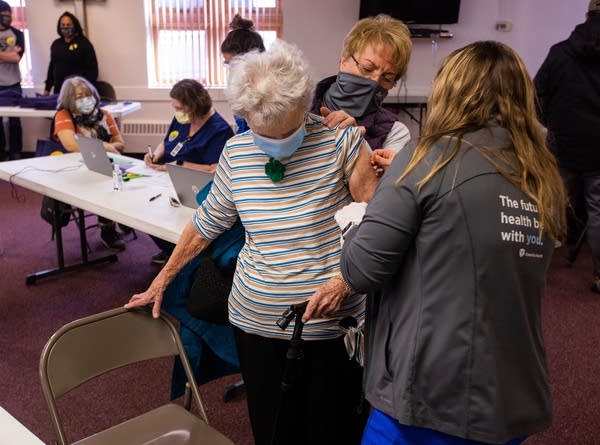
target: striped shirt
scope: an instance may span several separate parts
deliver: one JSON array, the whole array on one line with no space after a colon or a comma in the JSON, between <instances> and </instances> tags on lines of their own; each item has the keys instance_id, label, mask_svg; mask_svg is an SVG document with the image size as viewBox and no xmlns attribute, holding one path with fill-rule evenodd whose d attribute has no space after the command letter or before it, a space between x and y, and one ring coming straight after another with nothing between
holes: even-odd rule
<instances>
[{"instance_id":1,"label":"striped shirt","mask_svg":"<svg viewBox=\"0 0 600 445\"><path fill-rule=\"evenodd\" d=\"M328 129L317 116L307 115L305 123L306 135L302 144L292 156L283 162L287 168L282 181L275 183L264 172L269 157L254 144L251 132L246 132L235 136L228 141L221 156L210 193L193 217L194 227L203 238L212 240L233 225L238 215L246 231L245 243L238 257L237 267L229 300L229 317L232 324L247 332L275 338L291 338L293 323L283 332L275 323L291 304L300 303L311 297L317 289L339 271L340 245L340 230L334 219L334 213L353 200L347 186L363 140L357 127ZM304 326L303 337L308 340L335 338L340 335L339 320L350 315L361 321L364 316L364 295L352 295L344 299L340 309L333 318L312 320Z\"/></svg>"}]
</instances>

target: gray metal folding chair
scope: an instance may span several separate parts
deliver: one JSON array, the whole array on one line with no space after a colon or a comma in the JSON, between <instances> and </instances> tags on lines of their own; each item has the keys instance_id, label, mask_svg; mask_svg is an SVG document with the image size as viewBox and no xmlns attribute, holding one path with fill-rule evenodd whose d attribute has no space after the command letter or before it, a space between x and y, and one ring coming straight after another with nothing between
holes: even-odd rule
<instances>
[{"instance_id":1,"label":"gray metal folding chair","mask_svg":"<svg viewBox=\"0 0 600 445\"><path fill-rule=\"evenodd\" d=\"M39 370L43 392L48 406L59 445L67 445L67 439L57 407L56 400L73 389L91 379L104 373L129 364L162 357L180 356L188 381L183 406L173 403L169 403L90 436L75 443L88 445L95 444L127 445L146 444L167 444L171 445L190 444L233 445L231 441L209 425L196 382L175 327L163 314L157 319L153 319L149 310L143 309L127 311L121 307L71 322L59 329L49 340L42 351ZM200 413L201 419L190 412L192 398Z\"/></svg>"}]
</instances>

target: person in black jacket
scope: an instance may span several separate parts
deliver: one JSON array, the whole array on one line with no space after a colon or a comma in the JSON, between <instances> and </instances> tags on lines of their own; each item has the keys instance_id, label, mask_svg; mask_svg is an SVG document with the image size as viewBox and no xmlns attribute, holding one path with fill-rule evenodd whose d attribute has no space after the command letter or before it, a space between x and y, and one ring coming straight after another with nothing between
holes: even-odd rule
<instances>
[{"instance_id":1,"label":"person in black jacket","mask_svg":"<svg viewBox=\"0 0 600 445\"><path fill-rule=\"evenodd\" d=\"M373 407L361 445L390 443L455 445L519 444L527 437L550 426L552 419L551 397L541 322L541 301L555 241L563 237L565 193L555 158L546 147L541 126L536 119L534 86L521 59L512 49L499 42L480 40L450 54L435 77L428 103L428 116L420 139L399 152L384 175L359 225L346 231L340 266L343 278L355 292L367 292L364 395ZM307 311L319 312L319 306L310 302Z\"/></svg>"},{"instance_id":2,"label":"person in black jacket","mask_svg":"<svg viewBox=\"0 0 600 445\"><path fill-rule=\"evenodd\" d=\"M591 249L594 262L593 278L591 289L600 294L600 152L598 133L600 126L600 0L590 0L585 22L576 26L569 38L552 46L534 80L539 100L540 119L548 130L547 143L558 159L560 170L568 192L570 204L568 216L568 242L574 242L582 230L586 230L587 240ZM587 228L583 229L586 212L587 214Z\"/></svg>"},{"instance_id":3,"label":"person in black jacket","mask_svg":"<svg viewBox=\"0 0 600 445\"><path fill-rule=\"evenodd\" d=\"M68 12L64 12L59 18L57 25L57 33L61 36L52 43L51 48L50 61L45 86L44 95L49 95L52 90L57 95L60 91L65 78L77 75L82 77L94 84L98 76L98 66L94 48L90 41L83 35L83 31L79 20L72 14Z\"/></svg>"}]
</instances>

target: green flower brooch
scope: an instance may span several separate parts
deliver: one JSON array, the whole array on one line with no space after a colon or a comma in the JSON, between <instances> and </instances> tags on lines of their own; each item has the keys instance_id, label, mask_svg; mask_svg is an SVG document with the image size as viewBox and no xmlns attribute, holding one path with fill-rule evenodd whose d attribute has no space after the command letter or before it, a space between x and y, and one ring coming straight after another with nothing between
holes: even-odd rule
<instances>
[{"instance_id":1,"label":"green flower brooch","mask_svg":"<svg viewBox=\"0 0 600 445\"><path fill-rule=\"evenodd\" d=\"M275 183L280 182L284 177L286 167L279 161L271 157L265 165L265 172L268 177Z\"/></svg>"}]
</instances>

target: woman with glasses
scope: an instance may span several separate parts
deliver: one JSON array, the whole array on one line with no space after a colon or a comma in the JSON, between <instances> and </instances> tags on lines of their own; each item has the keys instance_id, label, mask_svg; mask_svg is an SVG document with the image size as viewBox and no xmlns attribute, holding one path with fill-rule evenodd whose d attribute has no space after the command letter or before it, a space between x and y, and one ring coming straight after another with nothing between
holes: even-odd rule
<instances>
[{"instance_id":1,"label":"woman with glasses","mask_svg":"<svg viewBox=\"0 0 600 445\"><path fill-rule=\"evenodd\" d=\"M389 91L406 72L412 49L409 30L402 22L384 14L359 20L346 37L339 64L339 73L335 76L331 76L318 83L311 111L325 116L325 124L330 127L340 124L342 128L351 125L361 126L365 138L373 151L371 159L374 166L383 167L389 165L394 154L404 147L410 139L409 129L400 122L396 114L382 107L382 103Z\"/></svg>"},{"instance_id":2,"label":"woman with glasses","mask_svg":"<svg viewBox=\"0 0 600 445\"><path fill-rule=\"evenodd\" d=\"M379 180L369 163L369 150L357 127L327 129L318 117L307 112L314 88L308 64L303 54L293 45L278 40L265 53L252 52L233 58L227 94L232 111L247 121L251 129L228 140L219 161L212 188L184 231L170 259L145 292L132 296L126 308L152 304L157 316L168 284L183 267L240 219L246 233L244 245L240 251L229 299L229 320L234 327L242 374L246 387L250 418L256 444L358 444L366 412L360 410L362 368L353 360L348 359L340 320L351 316L360 321L364 318L364 296L350 292L339 276L340 233L334 218L335 212L352 201L369 201ZM292 390L282 394L282 377L286 364L286 356L294 326L282 330L276 322L289 307L309 299L317 300L318 315L303 327L304 358Z\"/></svg>"},{"instance_id":3,"label":"woman with glasses","mask_svg":"<svg viewBox=\"0 0 600 445\"><path fill-rule=\"evenodd\" d=\"M451 445L520 444L526 437L550 426L552 419L551 396L541 322L541 303L555 240L563 238L566 199L555 158L547 148L536 115L534 86L521 59L512 49L497 41L479 41L451 53L437 73L428 102L428 118L418 142L401 151L387 170L359 226L347 232L341 260L342 275L356 292L380 291L376 298L368 297L365 354L365 396L373 407L362 444L428 444Z\"/></svg>"}]
</instances>

